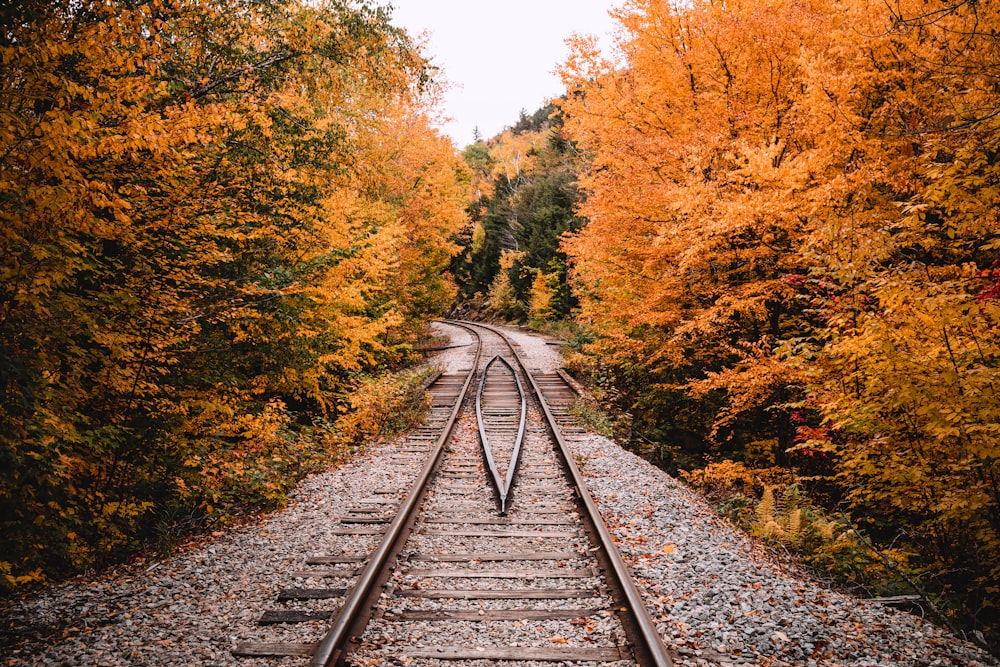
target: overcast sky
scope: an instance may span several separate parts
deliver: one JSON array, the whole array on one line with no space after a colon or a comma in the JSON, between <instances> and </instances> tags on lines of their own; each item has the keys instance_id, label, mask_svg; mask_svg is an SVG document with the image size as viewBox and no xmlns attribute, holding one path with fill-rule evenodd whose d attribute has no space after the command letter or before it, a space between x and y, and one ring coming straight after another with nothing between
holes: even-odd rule
<instances>
[{"instance_id":1,"label":"overcast sky","mask_svg":"<svg viewBox=\"0 0 1000 667\"><path fill-rule=\"evenodd\" d=\"M531 113L541 107L547 99L562 94L562 86L553 71L569 52L563 40L574 33L608 36L614 27L607 10L622 3L617 0L403 0L382 0L394 7L394 23L405 28L415 37L427 31L430 40L426 50L435 63L443 68L452 88L445 95L445 113L455 119L443 128L460 148L472 142L473 128L478 127L484 138L492 137L505 127L516 123L521 108Z\"/></svg>"}]
</instances>

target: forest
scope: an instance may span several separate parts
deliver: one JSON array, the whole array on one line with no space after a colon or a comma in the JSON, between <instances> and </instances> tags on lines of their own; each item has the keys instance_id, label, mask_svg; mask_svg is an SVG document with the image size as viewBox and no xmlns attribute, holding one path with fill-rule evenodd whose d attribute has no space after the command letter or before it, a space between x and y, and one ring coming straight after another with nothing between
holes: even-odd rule
<instances>
[{"instance_id":1,"label":"forest","mask_svg":"<svg viewBox=\"0 0 1000 667\"><path fill-rule=\"evenodd\" d=\"M80 0L71 6L22 0L0 6L0 529L0 589L7 593L154 551L281 503L297 479L418 418L425 398L411 365L426 322L444 312L523 323L564 337L570 369L593 389L597 405L579 405L580 416L701 490L721 512L838 586L871 596L915 595L928 616L996 652L1000 638L1000 12L982 0L625 0L612 12L620 27L610 53L589 36L573 37L559 70L566 94L501 132L459 150L435 128L439 73L384 6L348 0Z\"/></svg>"},{"instance_id":2,"label":"forest","mask_svg":"<svg viewBox=\"0 0 1000 667\"><path fill-rule=\"evenodd\" d=\"M1000 645L1000 327L1000 14L986 2L780 0L676 3L630 0L614 12L620 27L614 54L603 53L594 38L576 37L560 70L567 92L554 108L523 116L507 133L467 148L465 158L481 183L473 223L455 272L468 296L478 293L491 312L571 336L571 363L609 409L619 441L641 451L705 492L718 508L766 540L794 552L821 576L869 596L918 595L926 613L980 644ZM535 230L538 224L561 236L557 245Z\"/></svg>"},{"instance_id":3,"label":"forest","mask_svg":"<svg viewBox=\"0 0 1000 667\"><path fill-rule=\"evenodd\" d=\"M564 138L561 132L561 116L550 103L529 116L523 109L517 123L489 141L478 140L463 151L463 157L471 173L473 193L468 209L468 224L456 240L460 251L451 261L451 271L459 288L459 301L465 305L461 312L490 314L514 321L529 319L535 325L569 318L577 303L570 288L566 256L560 246L563 234L579 231L585 221L574 210L580 198L576 182L578 178L578 153L573 143Z\"/></svg>"},{"instance_id":4,"label":"forest","mask_svg":"<svg viewBox=\"0 0 1000 667\"><path fill-rule=\"evenodd\" d=\"M433 70L405 33L391 24L389 10L365 3L227 0L84 0L72 3L6 2L0 10L0 254L0 587L14 590L158 549L236 519L241 513L280 505L295 480L419 412L424 398L417 378L387 379L386 374L408 362L426 321L452 302L455 287L443 275L455 247L450 238L463 226L469 177L452 144L432 126L436 92Z\"/></svg>"}]
</instances>

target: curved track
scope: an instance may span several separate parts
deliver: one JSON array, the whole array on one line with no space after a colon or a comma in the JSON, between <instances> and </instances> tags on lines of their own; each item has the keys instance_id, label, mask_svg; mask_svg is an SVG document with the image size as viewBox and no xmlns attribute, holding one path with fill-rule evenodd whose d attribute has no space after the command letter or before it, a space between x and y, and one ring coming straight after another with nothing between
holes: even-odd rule
<instances>
[{"instance_id":1,"label":"curved track","mask_svg":"<svg viewBox=\"0 0 1000 667\"><path fill-rule=\"evenodd\" d=\"M639 664L665 667L672 664L667 650L632 578L631 573L619 553L610 532L605 524L561 433L560 421L566 421L566 411L558 408L565 406L567 395L576 391L561 372L555 376L540 374L536 376L528 371L513 345L501 331L493 327L482 325L477 326L503 336L526 376L544 414L547 429L558 447L563 463L570 475L587 521L599 544L605 565L617 591L624 598L626 621Z\"/></svg>"},{"instance_id":2,"label":"curved track","mask_svg":"<svg viewBox=\"0 0 1000 667\"><path fill-rule=\"evenodd\" d=\"M336 554L306 562L311 565L364 561L365 566L349 586L327 634L318 642L274 647L244 645L234 652L241 656L301 655L310 657L312 667L335 665L539 665L552 664L668 666L671 661L561 436L560 429L571 425L564 409L573 396L571 387L560 374L534 374L526 369L515 346L498 328L465 322L447 322L472 334L475 345L468 374L436 377L430 388L435 406L432 421L403 451L426 459L411 489L400 495L396 517L375 517L371 523L387 523L384 529L364 524L364 514L350 519L361 524L343 530L380 537L378 545L364 558ZM465 401L475 402L480 421L464 415ZM476 375L483 377L477 396L468 391Z\"/></svg>"},{"instance_id":3,"label":"curved track","mask_svg":"<svg viewBox=\"0 0 1000 667\"><path fill-rule=\"evenodd\" d=\"M496 355L486 366L482 374L476 402L477 421L486 464L498 497L500 515L506 515L518 466L525 430L527 410L527 402L516 368L500 355Z\"/></svg>"}]
</instances>

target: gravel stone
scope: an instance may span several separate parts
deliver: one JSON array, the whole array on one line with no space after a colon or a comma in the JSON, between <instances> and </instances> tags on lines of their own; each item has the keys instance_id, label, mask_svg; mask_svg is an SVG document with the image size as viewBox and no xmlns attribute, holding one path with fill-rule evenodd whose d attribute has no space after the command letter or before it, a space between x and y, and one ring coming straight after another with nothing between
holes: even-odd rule
<instances>
[{"instance_id":1,"label":"gravel stone","mask_svg":"<svg viewBox=\"0 0 1000 667\"><path fill-rule=\"evenodd\" d=\"M6 630L6 645L0 651L2 665L77 665L126 666L255 665L302 664L302 660L244 660L230 655L237 642L313 642L325 634L327 623L317 623L258 627L257 621L267 609L330 611L339 604L339 599L275 602L278 591L293 587L339 588L354 582L350 579L292 579L288 573L309 568L303 562L308 555L364 555L375 547L378 536L338 536L329 533L342 526L338 519L378 489L406 489L419 471L419 458L408 464L396 458L403 441L372 449L361 458L336 469L308 477L297 487L284 509L254 523L216 532L164 560L114 568L96 577L84 575L41 592L0 603L0 626Z\"/></svg>"},{"instance_id":2,"label":"gravel stone","mask_svg":"<svg viewBox=\"0 0 1000 667\"><path fill-rule=\"evenodd\" d=\"M585 461L582 472L623 557L632 569L662 635L680 654L677 666L738 664L842 666L929 665L976 667L998 664L995 660L971 644L951 636L947 631L905 612L829 590L774 558L757 542L714 513L704 500L682 483L602 437L593 435L568 439L574 454Z\"/></svg>"}]
</instances>

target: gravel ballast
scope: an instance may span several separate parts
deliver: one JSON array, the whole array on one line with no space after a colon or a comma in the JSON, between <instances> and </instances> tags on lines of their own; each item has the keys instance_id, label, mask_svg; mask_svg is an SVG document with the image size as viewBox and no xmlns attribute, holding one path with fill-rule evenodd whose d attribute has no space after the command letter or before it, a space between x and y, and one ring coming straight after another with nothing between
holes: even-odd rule
<instances>
[{"instance_id":1,"label":"gravel ballast","mask_svg":"<svg viewBox=\"0 0 1000 667\"><path fill-rule=\"evenodd\" d=\"M678 665L732 665L736 664L825 666L948 665L973 667L997 664L988 655L934 625L905 612L830 591L772 558L759 544L713 513L702 498L662 472L600 436L571 439L570 446L582 462L582 471L606 521L618 541L619 550L630 565L667 645L679 651Z\"/></svg>"},{"instance_id":2,"label":"gravel ballast","mask_svg":"<svg viewBox=\"0 0 1000 667\"><path fill-rule=\"evenodd\" d=\"M999 663L978 648L909 613L831 591L769 555L760 544L713 513L704 500L675 479L599 435L587 435L568 439L591 491L635 575L653 617L680 667L699 665L915 666L996 667ZM358 460L304 480L284 509L256 523L221 532L160 562L117 568L97 576L83 576L30 596L0 603L0 627L4 632L1 665L179 665L304 665L303 658L250 660L233 657L231 650L241 641L312 641L322 636L326 623L261 629L256 622L266 610L276 608L275 593L288 586L345 585L347 579L293 580L288 577L309 554L364 553L374 548L377 537L334 535L340 517L380 489L405 489L421 464L418 458L399 457L401 442L372 449ZM561 366L558 348L541 338L513 329L504 329L514 335L530 368L550 371ZM446 350L433 357L434 364L452 372L468 367L469 346ZM323 600L298 603L290 609L328 610L336 604ZM467 633L466 623L454 623L456 634ZM437 325L439 333L453 333L453 328Z\"/></svg>"},{"instance_id":3,"label":"gravel ballast","mask_svg":"<svg viewBox=\"0 0 1000 667\"><path fill-rule=\"evenodd\" d=\"M296 488L286 508L257 523L213 534L206 543L143 567L120 567L94 578L83 576L24 599L2 603L0 611L9 644L2 651L1 665L127 666L256 665L303 664L303 659L253 660L235 658L230 652L240 642L316 641L329 627L326 622L259 627L257 621L267 609L326 611L336 607L338 600L316 600L276 603L277 592L288 587L343 587L346 579L293 579L288 573L302 569L305 557L330 553L363 556L375 548L379 536L332 535L341 526L337 519L379 489L407 489L423 461L398 456L398 443L382 447L337 469L308 477Z\"/></svg>"}]
</instances>

